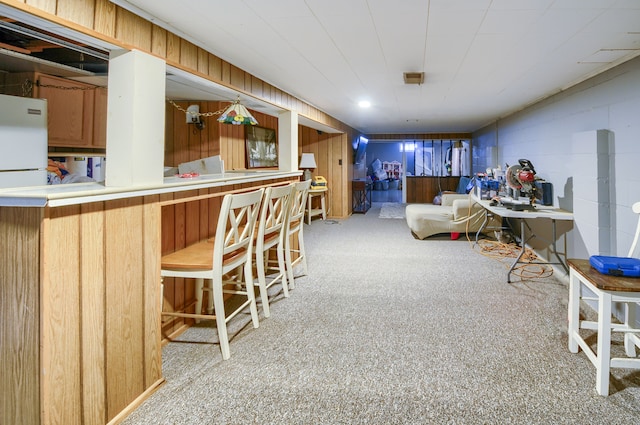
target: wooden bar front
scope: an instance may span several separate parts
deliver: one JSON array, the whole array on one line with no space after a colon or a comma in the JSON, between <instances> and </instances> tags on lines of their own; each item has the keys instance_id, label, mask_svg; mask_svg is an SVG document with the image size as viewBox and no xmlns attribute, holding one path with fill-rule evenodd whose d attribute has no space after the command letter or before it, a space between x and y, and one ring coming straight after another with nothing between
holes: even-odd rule
<instances>
[{"instance_id":1,"label":"wooden bar front","mask_svg":"<svg viewBox=\"0 0 640 425\"><path fill-rule=\"evenodd\" d=\"M460 181L460 177L447 177L425 176L406 176L406 189L407 203L432 203L435 196L439 194L442 191L451 191L455 192Z\"/></svg>"},{"instance_id":2,"label":"wooden bar front","mask_svg":"<svg viewBox=\"0 0 640 425\"><path fill-rule=\"evenodd\" d=\"M1 424L117 424L163 383L161 356L161 310L160 255L213 235L222 195L230 191L240 191L298 180L297 176L191 190L51 207L0 207L0 356L0 389L2 396ZM164 300L165 308L180 309L193 298L193 292L177 281L167 292L172 294ZM184 321L168 321L164 324L171 333L185 327Z\"/></svg>"}]
</instances>

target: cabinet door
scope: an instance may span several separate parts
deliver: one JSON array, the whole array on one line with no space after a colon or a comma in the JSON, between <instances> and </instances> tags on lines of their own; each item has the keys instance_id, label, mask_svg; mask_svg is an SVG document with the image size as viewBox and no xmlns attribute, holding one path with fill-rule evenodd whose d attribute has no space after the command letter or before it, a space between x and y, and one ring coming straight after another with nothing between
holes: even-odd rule
<instances>
[{"instance_id":1,"label":"cabinet door","mask_svg":"<svg viewBox=\"0 0 640 425\"><path fill-rule=\"evenodd\" d=\"M107 111L107 96L108 92L106 88L98 87L95 91L93 127L93 138L92 143L94 147L106 148L106 133Z\"/></svg>"},{"instance_id":2,"label":"cabinet door","mask_svg":"<svg viewBox=\"0 0 640 425\"><path fill-rule=\"evenodd\" d=\"M48 132L49 146L73 147L84 146L92 146L94 111L94 93L93 86L48 75L38 75L37 97L48 99Z\"/></svg>"}]
</instances>

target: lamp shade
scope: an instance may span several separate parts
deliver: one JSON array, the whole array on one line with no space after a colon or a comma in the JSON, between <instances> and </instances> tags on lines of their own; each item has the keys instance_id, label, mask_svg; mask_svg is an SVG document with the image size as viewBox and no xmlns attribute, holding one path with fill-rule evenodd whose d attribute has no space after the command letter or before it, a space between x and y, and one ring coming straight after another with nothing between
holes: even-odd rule
<instances>
[{"instance_id":1,"label":"lamp shade","mask_svg":"<svg viewBox=\"0 0 640 425\"><path fill-rule=\"evenodd\" d=\"M317 166L315 160L314 154L312 153L302 153L299 168L302 169L315 169Z\"/></svg>"},{"instance_id":2,"label":"lamp shade","mask_svg":"<svg viewBox=\"0 0 640 425\"><path fill-rule=\"evenodd\" d=\"M227 108L218 119L219 122L228 124L239 125L256 125L259 123L257 121L250 113L240 102L239 98Z\"/></svg>"}]
</instances>

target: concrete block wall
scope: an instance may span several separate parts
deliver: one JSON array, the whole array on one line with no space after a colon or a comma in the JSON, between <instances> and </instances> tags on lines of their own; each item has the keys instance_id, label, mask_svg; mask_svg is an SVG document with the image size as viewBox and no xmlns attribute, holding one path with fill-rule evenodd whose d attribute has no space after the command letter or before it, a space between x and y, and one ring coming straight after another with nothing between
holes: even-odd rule
<instances>
[{"instance_id":1,"label":"concrete block wall","mask_svg":"<svg viewBox=\"0 0 640 425\"><path fill-rule=\"evenodd\" d=\"M640 58L636 58L501 120L473 133L474 151L474 172L486 158L476 158L475 149L496 146L498 162L513 164L520 158L531 159L539 176L553 184L554 205L577 214L581 229L576 227L560 235L559 247L566 246L568 258L586 258L597 250L620 256L627 255L639 217L630 210L633 203L640 200L640 122L637 118L640 114ZM586 153L587 146L574 141L574 135L586 132L598 132L600 128L608 134L608 162L597 155L604 155L604 145L590 145L591 154ZM609 215L602 201L595 209L596 200L589 198L595 193L596 199L605 200L609 189ZM604 178L608 174L608 185Z\"/></svg>"}]
</instances>

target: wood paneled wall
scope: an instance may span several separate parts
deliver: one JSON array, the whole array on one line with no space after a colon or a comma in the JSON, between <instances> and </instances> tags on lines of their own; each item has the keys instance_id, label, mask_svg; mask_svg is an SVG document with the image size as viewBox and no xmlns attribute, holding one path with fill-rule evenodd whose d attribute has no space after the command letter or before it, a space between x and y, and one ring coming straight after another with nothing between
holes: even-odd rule
<instances>
[{"instance_id":1,"label":"wood paneled wall","mask_svg":"<svg viewBox=\"0 0 640 425\"><path fill-rule=\"evenodd\" d=\"M351 213L351 186L344 183L350 181L350 177L353 171L351 141L353 132L341 133L325 133L303 126L299 126L299 144L298 149L299 153L313 153L316 160L317 167L311 174L324 176L328 182L329 192L326 200L328 217L345 218Z\"/></svg>"},{"instance_id":2,"label":"wood paneled wall","mask_svg":"<svg viewBox=\"0 0 640 425\"><path fill-rule=\"evenodd\" d=\"M216 117L205 118L205 128L199 131L192 125L186 123L184 112L168 104L166 114L165 165L176 166L180 163L220 154L224 161L226 170L244 169L246 165L245 127L221 124L216 121ZM351 209L350 202L350 187L346 187L343 182L348 181L352 164L351 144L346 133L325 133L300 125L298 129L299 153L314 153L318 168L312 171L314 175L321 175L328 179L330 189L327 199L328 216L340 218L347 217ZM176 102L185 109L191 104L198 104L201 112L217 111L229 104L219 102ZM255 111L251 111L262 127L278 130L278 118Z\"/></svg>"},{"instance_id":3,"label":"wood paneled wall","mask_svg":"<svg viewBox=\"0 0 640 425\"><path fill-rule=\"evenodd\" d=\"M35 208L0 208L0 287L0 392L2 396L0 407L0 424L40 424L40 391L40 328L39 324L40 298L40 264L38 260L40 252L40 225L42 217L42 210Z\"/></svg>"},{"instance_id":4,"label":"wood paneled wall","mask_svg":"<svg viewBox=\"0 0 640 425\"><path fill-rule=\"evenodd\" d=\"M225 170L246 169L246 157L245 126L222 124L217 121L218 116L203 117L205 128L199 131L194 125L186 123L185 113L167 103L166 115L165 154L165 166L178 166L178 164L220 154L225 163ZM185 110L189 105L198 104L201 113L214 112L229 106L229 102L203 102L175 102ZM278 118L251 110L251 112L262 127L274 129L278 135Z\"/></svg>"},{"instance_id":5,"label":"wood paneled wall","mask_svg":"<svg viewBox=\"0 0 640 425\"><path fill-rule=\"evenodd\" d=\"M43 261L46 265L42 282L42 366L47 372L42 384L42 403L49 418L44 417L46 423L106 423L114 418L151 387L162 381L159 324L159 277L160 211L156 197L128 199L47 209L43 229Z\"/></svg>"},{"instance_id":6,"label":"wood paneled wall","mask_svg":"<svg viewBox=\"0 0 640 425\"><path fill-rule=\"evenodd\" d=\"M0 208L0 235L13 241L2 241L4 246L13 246L11 250L2 249L2 336L2 381L3 408L0 412L0 423L100 424L109 422L135 404L143 394L162 383L160 340L159 251L160 243L160 208L156 197L138 198L53 208Z\"/></svg>"},{"instance_id":7,"label":"wood paneled wall","mask_svg":"<svg viewBox=\"0 0 640 425\"><path fill-rule=\"evenodd\" d=\"M455 192L459 183L460 177L445 177L423 176L407 176L406 181L406 185L407 203L432 203L435 196L442 191L451 191Z\"/></svg>"}]
</instances>

